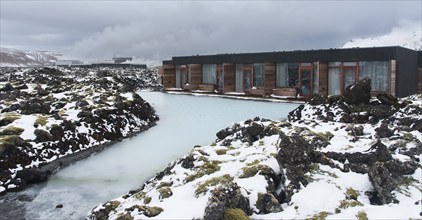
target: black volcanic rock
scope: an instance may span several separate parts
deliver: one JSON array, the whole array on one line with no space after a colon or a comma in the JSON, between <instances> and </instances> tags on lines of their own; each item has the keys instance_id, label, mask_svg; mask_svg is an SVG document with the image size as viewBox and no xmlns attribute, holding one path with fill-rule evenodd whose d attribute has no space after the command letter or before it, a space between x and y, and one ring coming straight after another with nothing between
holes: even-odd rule
<instances>
[{"instance_id":1,"label":"black volcanic rock","mask_svg":"<svg viewBox=\"0 0 422 220\"><path fill-rule=\"evenodd\" d=\"M371 93L370 95L371 89L371 79L367 78L364 78L346 87L344 93L345 102L349 104L350 105L365 104L369 104L369 102L371 98Z\"/></svg>"}]
</instances>

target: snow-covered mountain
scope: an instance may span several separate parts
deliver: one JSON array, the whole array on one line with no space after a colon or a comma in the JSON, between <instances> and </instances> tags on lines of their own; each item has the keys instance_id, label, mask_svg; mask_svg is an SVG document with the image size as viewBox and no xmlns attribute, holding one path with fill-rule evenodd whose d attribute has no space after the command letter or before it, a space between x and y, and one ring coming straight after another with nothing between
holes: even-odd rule
<instances>
[{"instance_id":1,"label":"snow-covered mountain","mask_svg":"<svg viewBox=\"0 0 422 220\"><path fill-rule=\"evenodd\" d=\"M420 26L403 25L405 26L397 27L393 28L392 31L382 36L368 37L355 38L345 43L341 48L366 47L383 46L400 46L411 49L418 50L422 50L422 32Z\"/></svg>"},{"instance_id":2,"label":"snow-covered mountain","mask_svg":"<svg viewBox=\"0 0 422 220\"><path fill-rule=\"evenodd\" d=\"M62 53L47 51L24 51L16 49L6 48L0 47L0 67L25 67L44 66L48 66L54 64L54 62L58 60L59 57L63 55Z\"/></svg>"}]
</instances>

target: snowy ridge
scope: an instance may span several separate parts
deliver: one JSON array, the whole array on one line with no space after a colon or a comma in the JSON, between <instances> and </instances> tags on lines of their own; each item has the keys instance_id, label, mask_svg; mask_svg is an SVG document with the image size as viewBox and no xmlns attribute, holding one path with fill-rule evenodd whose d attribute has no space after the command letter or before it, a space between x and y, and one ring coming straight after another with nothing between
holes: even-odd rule
<instances>
[{"instance_id":1,"label":"snowy ridge","mask_svg":"<svg viewBox=\"0 0 422 220\"><path fill-rule=\"evenodd\" d=\"M0 67L25 67L46 66L50 66L54 64L54 62L58 60L63 54L57 52L43 51L25 51L14 49L0 47Z\"/></svg>"},{"instance_id":2,"label":"snowy ridge","mask_svg":"<svg viewBox=\"0 0 422 220\"><path fill-rule=\"evenodd\" d=\"M411 49L416 50L422 50L422 30L419 23L419 25L402 25L404 26L394 28L391 32L381 36L369 37L355 38L345 43L341 48L367 47L392 46L400 46Z\"/></svg>"},{"instance_id":3,"label":"snowy ridge","mask_svg":"<svg viewBox=\"0 0 422 220\"><path fill-rule=\"evenodd\" d=\"M217 133L218 140L206 146L197 146L185 157L175 161L164 170L141 187L93 209L88 217L90 219L247 219L375 219L420 219L421 190L421 169L422 136L419 129L422 121L422 96L413 96L388 104L384 95L371 101L370 108L393 109L382 116L378 111L368 113L358 106L346 105L338 98L313 101L300 107L291 113L288 121L283 122L257 118L233 124ZM371 114L364 117L365 123L347 122L349 113L351 107L356 115Z\"/></svg>"}]
</instances>

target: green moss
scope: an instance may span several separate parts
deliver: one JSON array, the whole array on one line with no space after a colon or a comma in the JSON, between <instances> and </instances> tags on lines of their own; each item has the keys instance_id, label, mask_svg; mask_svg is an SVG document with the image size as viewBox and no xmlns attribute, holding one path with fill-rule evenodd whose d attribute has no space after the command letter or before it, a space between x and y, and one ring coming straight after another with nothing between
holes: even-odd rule
<instances>
[{"instance_id":1,"label":"green moss","mask_svg":"<svg viewBox=\"0 0 422 220\"><path fill-rule=\"evenodd\" d=\"M18 127L10 126L6 128L0 132L1 133L9 135L19 135L25 130L23 129Z\"/></svg>"},{"instance_id":2,"label":"green moss","mask_svg":"<svg viewBox=\"0 0 422 220\"><path fill-rule=\"evenodd\" d=\"M361 202L354 200L342 200L341 202L340 200L340 204L339 208L342 209L346 209L350 207L364 206L363 205Z\"/></svg>"},{"instance_id":3,"label":"green moss","mask_svg":"<svg viewBox=\"0 0 422 220\"><path fill-rule=\"evenodd\" d=\"M328 132L322 133L324 132L315 132L314 135L320 138L325 141L329 141L335 136L332 133L327 131Z\"/></svg>"},{"instance_id":4,"label":"green moss","mask_svg":"<svg viewBox=\"0 0 422 220\"><path fill-rule=\"evenodd\" d=\"M214 142L209 145L211 146L216 146L216 142L215 144Z\"/></svg>"},{"instance_id":5,"label":"green moss","mask_svg":"<svg viewBox=\"0 0 422 220\"><path fill-rule=\"evenodd\" d=\"M13 147L15 146L22 141L19 137L20 136L14 135L2 135L4 136L0 136L0 155L5 149L5 148L9 147Z\"/></svg>"},{"instance_id":6,"label":"green moss","mask_svg":"<svg viewBox=\"0 0 422 220\"><path fill-rule=\"evenodd\" d=\"M200 149L196 151L198 152L202 155L209 156L209 154L204 151L205 150Z\"/></svg>"},{"instance_id":7,"label":"green moss","mask_svg":"<svg viewBox=\"0 0 422 220\"><path fill-rule=\"evenodd\" d=\"M261 162L259 160L255 160L250 163L245 164L248 166L251 166L259 164Z\"/></svg>"},{"instance_id":8,"label":"green moss","mask_svg":"<svg viewBox=\"0 0 422 220\"><path fill-rule=\"evenodd\" d=\"M319 169L319 165L316 163L312 163L309 167L311 173L313 174L317 173L317 172Z\"/></svg>"},{"instance_id":9,"label":"green moss","mask_svg":"<svg viewBox=\"0 0 422 220\"><path fill-rule=\"evenodd\" d=\"M201 156L197 159L200 161L207 162L208 160L208 158L204 156Z\"/></svg>"},{"instance_id":10,"label":"green moss","mask_svg":"<svg viewBox=\"0 0 422 220\"><path fill-rule=\"evenodd\" d=\"M3 116L1 120L5 125L6 123L6 125L11 123L16 120L21 118L20 115L14 112L5 112L7 113L2 113L2 117Z\"/></svg>"},{"instance_id":11,"label":"green moss","mask_svg":"<svg viewBox=\"0 0 422 220\"><path fill-rule=\"evenodd\" d=\"M145 192L139 191L141 192L139 192L135 194L134 195L135 198L139 200L144 200L145 205L146 204L149 204L150 203L152 198L148 196L147 196Z\"/></svg>"},{"instance_id":12,"label":"green moss","mask_svg":"<svg viewBox=\"0 0 422 220\"><path fill-rule=\"evenodd\" d=\"M204 163L202 166L198 167L198 170L194 173L196 174L189 175L186 179L185 178L186 182L190 182L205 175L207 175L211 174L220 170L220 168L219 164L222 162L214 160L213 160L211 161L204 161Z\"/></svg>"},{"instance_id":13,"label":"green moss","mask_svg":"<svg viewBox=\"0 0 422 220\"><path fill-rule=\"evenodd\" d=\"M403 134L403 138L407 141L412 141L414 138L413 134L412 134L408 132L404 132Z\"/></svg>"},{"instance_id":14,"label":"green moss","mask_svg":"<svg viewBox=\"0 0 422 220\"><path fill-rule=\"evenodd\" d=\"M346 194L345 192L346 198L347 199L357 200L358 196L359 198L360 193L356 190L350 187L346 189Z\"/></svg>"},{"instance_id":15,"label":"green moss","mask_svg":"<svg viewBox=\"0 0 422 220\"><path fill-rule=\"evenodd\" d=\"M261 140L259 142L259 146L264 146L265 144L265 142Z\"/></svg>"},{"instance_id":16,"label":"green moss","mask_svg":"<svg viewBox=\"0 0 422 220\"><path fill-rule=\"evenodd\" d=\"M118 201L111 201L107 203L106 206L108 208L112 211L116 209L121 203Z\"/></svg>"},{"instance_id":17,"label":"green moss","mask_svg":"<svg viewBox=\"0 0 422 220\"><path fill-rule=\"evenodd\" d=\"M358 220L368 220L368 218L366 212L362 211L360 211L355 215Z\"/></svg>"},{"instance_id":18,"label":"green moss","mask_svg":"<svg viewBox=\"0 0 422 220\"><path fill-rule=\"evenodd\" d=\"M331 214L331 213L324 211L321 212L316 214L311 218L306 219L308 220L325 220L328 215Z\"/></svg>"},{"instance_id":19,"label":"green moss","mask_svg":"<svg viewBox=\"0 0 422 220\"><path fill-rule=\"evenodd\" d=\"M242 209L236 208L226 208L224 212L224 220L250 220L250 219Z\"/></svg>"},{"instance_id":20,"label":"green moss","mask_svg":"<svg viewBox=\"0 0 422 220\"><path fill-rule=\"evenodd\" d=\"M137 206L139 207L138 209L143 212L144 215L148 217L154 217L160 214L163 210L161 207L153 206Z\"/></svg>"},{"instance_id":21,"label":"green moss","mask_svg":"<svg viewBox=\"0 0 422 220\"><path fill-rule=\"evenodd\" d=\"M201 195L199 194L204 194L208 191L208 187L211 186L215 186L218 184L226 184L233 181L233 176L232 178L229 174L225 174L225 175L219 177L215 177L207 180L198 186L195 191L196 196Z\"/></svg>"},{"instance_id":22,"label":"green moss","mask_svg":"<svg viewBox=\"0 0 422 220\"><path fill-rule=\"evenodd\" d=\"M398 181L398 187L395 189L399 192L404 194L409 197L411 196L411 193L409 191L409 187L411 186L415 187L421 192L422 192L422 188L420 184L417 184L420 182L412 177L402 176Z\"/></svg>"},{"instance_id":23,"label":"green moss","mask_svg":"<svg viewBox=\"0 0 422 220\"><path fill-rule=\"evenodd\" d=\"M120 214L117 218L117 220L133 220L134 218L128 213L123 213L125 214Z\"/></svg>"},{"instance_id":24,"label":"green moss","mask_svg":"<svg viewBox=\"0 0 422 220\"><path fill-rule=\"evenodd\" d=\"M216 151L217 156L218 155L222 155L227 154L225 153L229 150L227 149L219 149L217 150Z\"/></svg>"},{"instance_id":25,"label":"green moss","mask_svg":"<svg viewBox=\"0 0 422 220\"><path fill-rule=\"evenodd\" d=\"M170 188L168 187L164 187L159 189L158 190L158 191L160 194L159 198L162 199L168 198L172 196L173 194Z\"/></svg>"},{"instance_id":26,"label":"green moss","mask_svg":"<svg viewBox=\"0 0 422 220\"><path fill-rule=\"evenodd\" d=\"M247 178L255 176L257 173L261 171L268 172L268 173L271 172L271 168L269 166L260 164L255 165L242 168L243 174L240 175L239 178Z\"/></svg>"},{"instance_id":27,"label":"green moss","mask_svg":"<svg viewBox=\"0 0 422 220\"><path fill-rule=\"evenodd\" d=\"M34 127L38 127L39 125L44 126L46 125L48 121L48 117L39 115L34 124Z\"/></svg>"},{"instance_id":28,"label":"green moss","mask_svg":"<svg viewBox=\"0 0 422 220\"><path fill-rule=\"evenodd\" d=\"M155 188L159 189L165 187L169 187L173 185L173 183L171 182L162 182Z\"/></svg>"},{"instance_id":29,"label":"green moss","mask_svg":"<svg viewBox=\"0 0 422 220\"><path fill-rule=\"evenodd\" d=\"M59 116L61 117L68 116L68 113L67 115L64 109L60 109L58 113Z\"/></svg>"}]
</instances>

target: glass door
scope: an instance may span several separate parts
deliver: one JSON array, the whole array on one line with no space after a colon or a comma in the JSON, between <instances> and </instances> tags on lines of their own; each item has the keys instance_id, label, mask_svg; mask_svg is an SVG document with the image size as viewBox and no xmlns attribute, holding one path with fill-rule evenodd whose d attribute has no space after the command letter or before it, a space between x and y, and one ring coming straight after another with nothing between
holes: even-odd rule
<instances>
[{"instance_id":1,"label":"glass door","mask_svg":"<svg viewBox=\"0 0 422 220\"><path fill-rule=\"evenodd\" d=\"M243 83L243 65L241 64L237 64L236 67L236 84L235 82L236 86L235 91L238 92L244 92Z\"/></svg>"},{"instance_id":2,"label":"glass door","mask_svg":"<svg viewBox=\"0 0 422 220\"><path fill-rule=\"evenodd\" d=\"M356 75L356 73L355 68L344 68L343 72L344 74L344 87L343 92L345 88L350 85L354 83L355 83Z\"/></svg>"},{"instance_id":3,"label":"glass door","mask_svg":"<svg viewBox=\"0 0 422 220\"><path fill-rule=\"evenodd\" d=\"M244 77L244 87L245 91L249 91L250 88L251 90L252 84L252 65L250 64L245 64L244 67L244 73L243 71Z\"/></svg>"},{"instance_id":4,"label":"glass door","mask_svg":"<svg viewBox=\"0 0 422 220\"><path fill-rule=\"evenodd\" d=\"M222 64L218 64L217 67L217 86L218 90L223 90L223 69Z\"/></svg>"},{"instance_id":5,"label":"glass door","mask_svg":"<svg viewBox=\"0 0 422 220\"><path fill-rule=\"evenodd\" d=\"M305 96L309 96L312 95L312 69L310 68L303 69L302 68L300 72L301 76L301 84L300 91L301 95Z\"/></svg>"}]
</instances>

